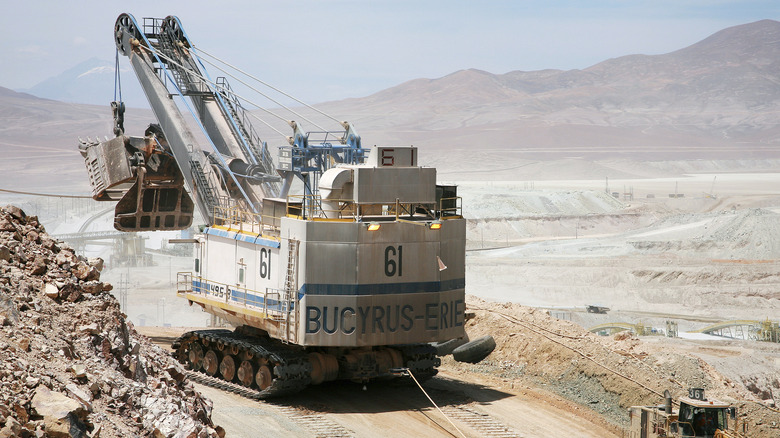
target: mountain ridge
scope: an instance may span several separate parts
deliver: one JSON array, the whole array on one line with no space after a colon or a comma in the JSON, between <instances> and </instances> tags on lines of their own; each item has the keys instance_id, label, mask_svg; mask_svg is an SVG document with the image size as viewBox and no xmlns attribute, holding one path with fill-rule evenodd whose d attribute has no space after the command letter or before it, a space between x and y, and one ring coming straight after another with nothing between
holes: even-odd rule
<instances>
[{"instance_id":1,"label":"mountain ridge","mask_svg":"<svg viewBox=\"0 0 780 438\"><path fill-rule=\"evenodd\" d=\"M475 69L460 70L437 79L415 79L378 92L364 98L350 99L354 102L364 99L368 102L398 99L417 92L421 87L428 95L449 89L454 91L471 85L482 93L471 93L471 104L495 103L495 98L534 98L543 93L555 92L551 97L567 90L586 87L586 91L597 91L596 95L611 96L597 87L626 88L635 90L638 84L648 91L665 94L665 99L671 103L679 99L679 94L686 95L699 91L702 86L713 88L713 81L702 83L707 77L706 67L723 66L728 72L719 75L739 73L740 77L755 72L780 71L773 68L780 65L780 44L770 44L780 41L780 22L772 20L762 20L757 22L736 26L722 30L692 45L666 54L656 55L633 54L603 61L581 70L561 70L513 71L502 74L495 74ZM723 87L714 87L717 92L730 89L736 80L722 77ZM771 90L772 101L780 97L780 90ZM684 85L675 86L673 78L685 80ZM739 51L751 46L754 50L749 55ZM734 65L734 59L743 60L743 64ZM724 46L730 47L728 51L723 50ZM760 102L759 96L752 96Z\"/></svg>"},{"instance_id":2,"label":"mountain ridge","mask_svg":"<svg viewBox=\"0 0 780 438\"><path fill-rule=\"evenodd\" d=\"M370 95L319 104L316 108L351 122L362 136L364 145L378 144L393 145L413 144L421 148L421 162L438 167L442 174L487 178L519 178L517 171L495 169L522 169L524 179L546 179L555 167L537 163L559 160L560 178L588 177L592 172L575 170L581 163L592 162L593 168L636 169L628 164L603 166L598 163L656 162L702 160L695 168L705 170L711 161L713 171L722 172L725 160L734 162L737 170L772 171L780 159L780 21L764 20L721 30L695 44L661 55L630 55L606 60L581 70L561 70L513 71L498 75L479 69L460 70L436 79L417 78ZM84 173L74 142L79 135L111 135L111 113L107 104L96 106L42 100L0 88L0 147L8 147L20 168L29 168L29 153L17 150L20 144L46 151L35 160L55 159L64 173ZM153 119L152 111L129 108L126 114L127 134L138 135ZM284 121L271 120L277 132L258 123L254 125L262 139L274 146L286 143L277 133L290 131ZM304 108L299 113L313 120L321 120L322 115ZM124 96L144 97L142 92L125 90ZM312 123L297 117L304 129L313 129Z\"/></svg>"},{"instance_id":3,"label":"mountain ridge","mask_svg":"<svg viewBox=\"0 0 780 438\"><path fill-rule=\"evenodd\" d=\"M117 85L115 76L116 70L114 62L92 57L54 76L48 78L28 89L14 90L41 97L68 103L100 105L108 105L111 100L121 94L123 100L128 107L143 108L149 108L146 98L131 69L125 65L120 67L120 80Z\"/></svg>"}]
</instances>

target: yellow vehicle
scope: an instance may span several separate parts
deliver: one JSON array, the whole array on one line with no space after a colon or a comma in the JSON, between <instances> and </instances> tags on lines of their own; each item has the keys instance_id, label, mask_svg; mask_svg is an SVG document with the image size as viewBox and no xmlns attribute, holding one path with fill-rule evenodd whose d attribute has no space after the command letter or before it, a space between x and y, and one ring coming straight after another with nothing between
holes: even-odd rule
<instances>
[{"instance_id":1,"label":"yellow vehicle","mask_svg":"<svg viewBox=\"0 0 780 438\"><path fill-rule=\"evenodd\" d=\"M671 397L669 391L665 391L666 403L662 406L633 406L629 408L630 424L629 438L693 437L710 438L730 438L747 437L746 423L738 424L736 408L727 403L715 400L707 400L703 389L695 388L689 390L688 397L681 397L679 401L679 409L673 410Z\"/></svg>"}]
</instances>

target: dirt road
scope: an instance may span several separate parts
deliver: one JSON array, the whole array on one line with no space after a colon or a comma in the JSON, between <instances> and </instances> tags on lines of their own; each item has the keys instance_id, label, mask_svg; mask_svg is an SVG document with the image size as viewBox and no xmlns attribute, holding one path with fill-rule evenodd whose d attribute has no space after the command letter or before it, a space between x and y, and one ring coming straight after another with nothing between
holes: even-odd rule
<instances>
[{"instance_id":1,"label":"dirt road","mask_svg":"<svg viewBox=\"0 0 780 438\"><path fill-rule=\"evenodd\" d=\"M197 389L205 396L214 401L213 421L224 427L229 437L255 437L260 430L267 436L289 437L314 436L396 437L401 436L450 437L548 437L553 436L618 437L612 432L577 414L582 408L559 401L551 404L549 395L530 390L516 394L499 391L476 383L452 380L446 377L437 377L425 384L426 390L442 410L437 410L416 386L398 386L387 383L369 385L364 391L361 385L349 383L326 385L309 389L295 396L272 402L258 402L198 384Z\"/></svg>"},{"instance_id":2,"label":"dirt road","mask_svg":"<svg viewBox=\"0 0 780 438\"><path fill-rule=\"evenodd\" d=\"M326 384L309 388L297 395L269 402L252 400L196 383L197 390L215 403L211 419L225 429L228 437L255 437L261 430L264 436L287 437L316 436L394 437L401 436L452 437L538 437L563 436L594 437L619 437L595 412L564 400L541 389L523 387L508 391L496 389L486 377L459 373L456 379L445 370L441 374L425 383L423 388L442 410L436 409L421 390L414 383L380 382L364 386L348 382ZM138 327L140 331L162 346L170 345L171 341L183 328Z\"/></svg>"}]
</instances>

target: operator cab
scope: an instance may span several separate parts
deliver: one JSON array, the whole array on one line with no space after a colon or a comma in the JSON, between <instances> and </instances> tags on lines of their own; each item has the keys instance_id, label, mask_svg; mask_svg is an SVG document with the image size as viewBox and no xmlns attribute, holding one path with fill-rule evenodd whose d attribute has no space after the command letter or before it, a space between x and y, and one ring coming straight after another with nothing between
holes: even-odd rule
<instances>
[{"instance_id":1,"label":"operator cab","mask_svg":"<svg viewBox=\"0 0 780 438\"><path fill-rule=\"evenodd\" d=\"M736 410L728 404L715 400L707 400L702 389L689 390L689 397L681 397L677 423L678 431L681 437L696 437L713 438L718 430L724 431L728 429L728 417L735 418L736 414Z\"/></svg>"}]
</instances>

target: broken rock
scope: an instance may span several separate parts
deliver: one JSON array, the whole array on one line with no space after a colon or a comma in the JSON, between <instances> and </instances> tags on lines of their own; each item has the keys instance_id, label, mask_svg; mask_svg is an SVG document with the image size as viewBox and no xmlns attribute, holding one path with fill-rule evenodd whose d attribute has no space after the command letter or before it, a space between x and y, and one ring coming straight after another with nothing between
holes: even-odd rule
<instances>
[{"instance_id":1,"label":"broken rock","mask_svg":"<svg viewBox=\"0 0 780 438\"><path fill-rule=\"evenodd\" d=\"M74 377L78 379L82 379L86 377L86 369L84 365L80 364L75 364L70 367L70 371L73 373Z\"/></svg>"},{"instance_id":2,"label":"broken rock","mask_svg":"<svg viewBox=\"0 0 780 438\"><path fill-rule=\"evenodd\" d=\"M44 386L39 386L36 391L31 403L32 408L43 418L47 434L51 437L82 437L86 436L86 426L82 420L86 418L87 412L81 403L59 392L50 390Z\"/></svg>"},{"instance_id":3,"label":"broken rock","mask_svg":"<svg viewBox=\"0 0 780 438\"><path fill-rule=\"evenodd\" d=\"M77 286L71 283L68 283L59 290L59 297L63 299L71 302L75 302L80 298L82 294L82 290Z\"/></svg>"},{"instance_id":4,"label":"broken rock","mask_svg":"<svg viewBox=\"0 0 780 438\"><path fill-rule=\"evenodd\" d=\"M14 232L16 229L12 221L5 217L0 217L0 231L3 231Z\"/></svg>"},{"instance_id":5,"label":"broken rock","mask_svg":"<svg viewBox=\"0 0 780 438\"><path fill-rule=\"evenodd\" d=\"M101 272L103 269L104 265L104 261L102 258L98 257L92 257L87 260L88 265L95 268L97 271Z\"/></svg>"},{"instance_id":6,"label":"broken rock","mask_svg":"<svg viewBox=\"0 0 780 438\"><path fill-rule=\"evenodd\" d=\"M22 219L26 219L26 215L22 209L16 206L12 205L7 205L3 207L3 212L10 214L13 218L18 220L23 223L26 222Z\"/></svg>"},{"instance_id":7,"label":"broken rock","mask_svg":"<svg viewBox=\"0 0 780 438\"><path fill-rule=\"evenodd\" d=\"M78 328L79 332L86 334L95 335L100 333L100 329L97 323L93 323L85 325L84 325Z\"/></svg>"},{"instance_id":8,"label":"broken rock","mask_svg":"<svg viewBox=\"0 0 780 438\"><path fill-rule=\"evenodd\" d=\"M44 386L39 386L36 390L32 400L31 405L39 415L45 418L48 417L59 419L64 418L73 413L80 416L87 415L82 406L78 401L74 400L59 392L50 390Z\"/></svg>"},{"instance_id":9,"label":"broken rock","mask_svg":"<svg viewBox=\"0 0 780 438\"><path fill-rule=\"evenodd\" d=\"M44 287L44 294L48 297L52 299L57 299L59 296L59 289L56 284L50 283L46 283Z\"/></svg>"},{"instance_id":10,"label":"broken rock","mask_svg":"<svg viewBox=\"0 0 780 438\"><path fill-rule=\"evenodd\" d=\"M41 275L45 273L47 269L47 262L46 258L40 255L36 255L32 264L31 273L33 275Z\"/></svg>"},{"instance_id":11,"label":"broken rock","mask_svg":"<svg viewBox=\"0 0 780 438\"><path fill-rule=\"evenodd\" d=\"M5 425L0 431L0 438L12 437L16 437L21 436L22 425L13 417L10 416L6 418Z\"/></svg>"},{"instance_id":12,"label":"broken rock","mask_svg":"<svg viewBox=\"0 0 780 438\"><path fill-rule=\"evenodd\" d=\"M77 258L71 252L67 251L62 251L56 255L55 259L55 263L60 266L63 266L67 264L71 265L77 262Z\"/></svg>"},{"instance_id":13,"label":"broken rock","mask_svg":"<svg viewBox=\"0 0 780 438\"><path fill-rule=\"evenodd\" d=\"M97 281L90 281L82 284L82 288L85 293L94 294L98 294L104 290L104 283Z\"/></svg>"}]
</instances>

